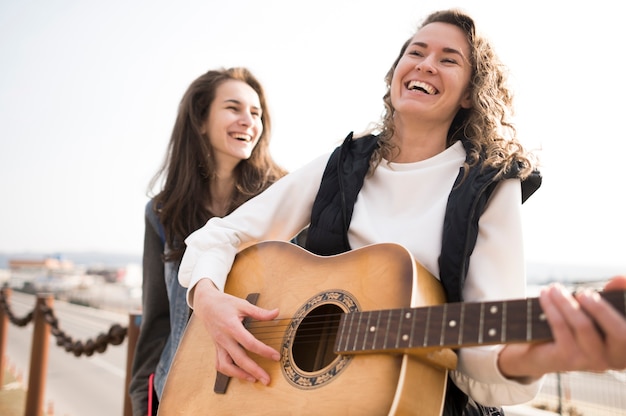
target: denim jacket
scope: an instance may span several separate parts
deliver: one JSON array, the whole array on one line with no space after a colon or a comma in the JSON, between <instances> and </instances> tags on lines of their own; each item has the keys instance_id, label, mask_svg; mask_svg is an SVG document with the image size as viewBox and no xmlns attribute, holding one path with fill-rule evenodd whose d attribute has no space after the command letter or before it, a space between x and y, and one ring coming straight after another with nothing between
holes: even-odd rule
<instances>
[{"instance_id":1,"label":"denim jacket","mask_svg":"<svg viewBox=\"0 0 626 416\"><path fill-rule=\"evenodd\" d=\"M180 262L165 262L165 279L167 287L167 293L169 301L170 319L170 334L161 354L155 373L155 388L159 401L165 384L166 377L181 339L188 320L190 311L186 299L186 289L178 283L178 271Z\"/></svg>"},{"instance_id":2,"label":"denim jacket","mask_svg":"<svg viewBox=\"0 0 626 416\"><path fill-rule=\"evenodd\" d=\"M150 375L154 373L154 389L158 399L160 399L169 369L188 320L190 311L186 301L186 289L178 283L179 261L163 262L163 254L169 251L162 226L153 208L153 201L148 201L145 211L145 235L144 240L142 302L143 306L141 327L136 347L129 390L134 415L146 416L148 409L149 383Z\"/></svg>"}]
</instances>

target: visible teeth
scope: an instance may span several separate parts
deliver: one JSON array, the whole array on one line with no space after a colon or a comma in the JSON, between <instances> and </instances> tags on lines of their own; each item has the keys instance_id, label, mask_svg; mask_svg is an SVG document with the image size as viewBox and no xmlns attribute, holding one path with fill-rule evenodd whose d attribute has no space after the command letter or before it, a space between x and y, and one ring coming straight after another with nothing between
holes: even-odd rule
<instances>
[{"instance_id":1,"label":"visible teeth","mask_svg":"<svg viewBox=\"0 0 626 416\"><path fill-rule=\"evenodd\" d=\"M237 134L232 136L238 140L246 141L250 141L251 139L251 137L249 135Z\"/></svg>"},{"instance_id":2,"label":"visible teeth","mask_svg":"<svg viewBox=\"0 0 626 416\"><path fill-rule=\"evenodd\" d=\"M420 90L426 93L427 94L432 95L437 93L437 90L435 88L428 84L420 81L413 80L408 83L407 88L411 90Z\"/></svg>"}]
</instances>

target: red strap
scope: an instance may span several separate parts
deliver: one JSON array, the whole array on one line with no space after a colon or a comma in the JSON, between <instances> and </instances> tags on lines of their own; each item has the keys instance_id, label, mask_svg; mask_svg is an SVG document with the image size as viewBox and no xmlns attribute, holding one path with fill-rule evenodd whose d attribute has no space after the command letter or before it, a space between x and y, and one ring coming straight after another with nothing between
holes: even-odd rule
<instances>
[{"instance_id":1,"label":"red strap","mask_svg":"<svg viewBox=\"0 0 626 416\"><path fill-rule=\"evenodd\" d=\"M153 401L154 381L154 373L151 373L149 377L148 400L148 416L152 416L153 414Z\"/></svg>"}]
</instances>

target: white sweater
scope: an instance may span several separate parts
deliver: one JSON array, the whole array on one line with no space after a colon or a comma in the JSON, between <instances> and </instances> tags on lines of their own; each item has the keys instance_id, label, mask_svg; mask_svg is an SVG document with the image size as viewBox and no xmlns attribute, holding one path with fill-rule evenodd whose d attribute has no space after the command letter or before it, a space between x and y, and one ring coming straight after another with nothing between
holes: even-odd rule
<instances>
[{"instance_id":1,"label":"white sweater","mask_svg":"<svg viewBox=\"0 0 626 416\"><path fill-rule=\"evenodd\" d=\"M356 201L348 235L350 244L353 249L376 243L395 242L405 246L422 265L438 279L438 259L441 248L443 222L448 196L466 156L463 146L458 142L441 153L424 161L403 164L382 162L371 177L367 177ZM258 196L247 202L227 217L211 219L204 227L190 235L186 241L187 247L179 271L179 282L188 289L188 301L191 305L190 291L201 278L209 278L222 290L237 252L260 241L271 240L289 240L309 224L311 210L329 155L325 154L284 177ZM463 294L465 301L499 300L525 297L526 289L521 217L521 189L519 179L503 181L493 194L480 220L478 239L471 259ZM460 349L457 370L450 373L457 386L480 404L495 406L517 404L531 400L538 393L541 383L523 384L505 378L497 369L497 358L502 346L486 346Z\"/></svg>"}]
</instances>

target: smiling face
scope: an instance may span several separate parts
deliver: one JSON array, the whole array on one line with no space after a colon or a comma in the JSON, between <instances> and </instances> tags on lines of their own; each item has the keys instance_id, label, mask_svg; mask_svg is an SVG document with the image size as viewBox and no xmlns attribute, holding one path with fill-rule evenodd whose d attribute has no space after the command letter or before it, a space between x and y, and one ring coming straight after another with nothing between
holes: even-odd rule
<instances>
[{"instance_id":1,"label":"smiling face","mask_svg":"<svg viewBox=\"0 0 626 416\"><path fill-rule=\"evenodd\" d=\"M235 80L229 80L222 83L216 90L215 98L209 107L209 115L203 125L202 133L209 138L213 151L214 162L223 167L227 164L233 167L241 161L250 157L263 131L263 124L261 118L262 110L258 94L246 82Z\"/></svg>"},{"instance_id":2,"label":"smiling face","mask_svg":"<svg viewBox=\"0 0 626 416\"><path fill-rule=\"evenodd\" d=\"M426 25L420 29L410 41L404 53L399 59L392 78L390 92L391 102L397 117L408 117L415 120L442 122L450 124L459 109L471 107L469 84L472 72L472 66L470 62L470 48L464 33L457 26L447 23L435 22Z\"/></svg>"}]
</instances>

